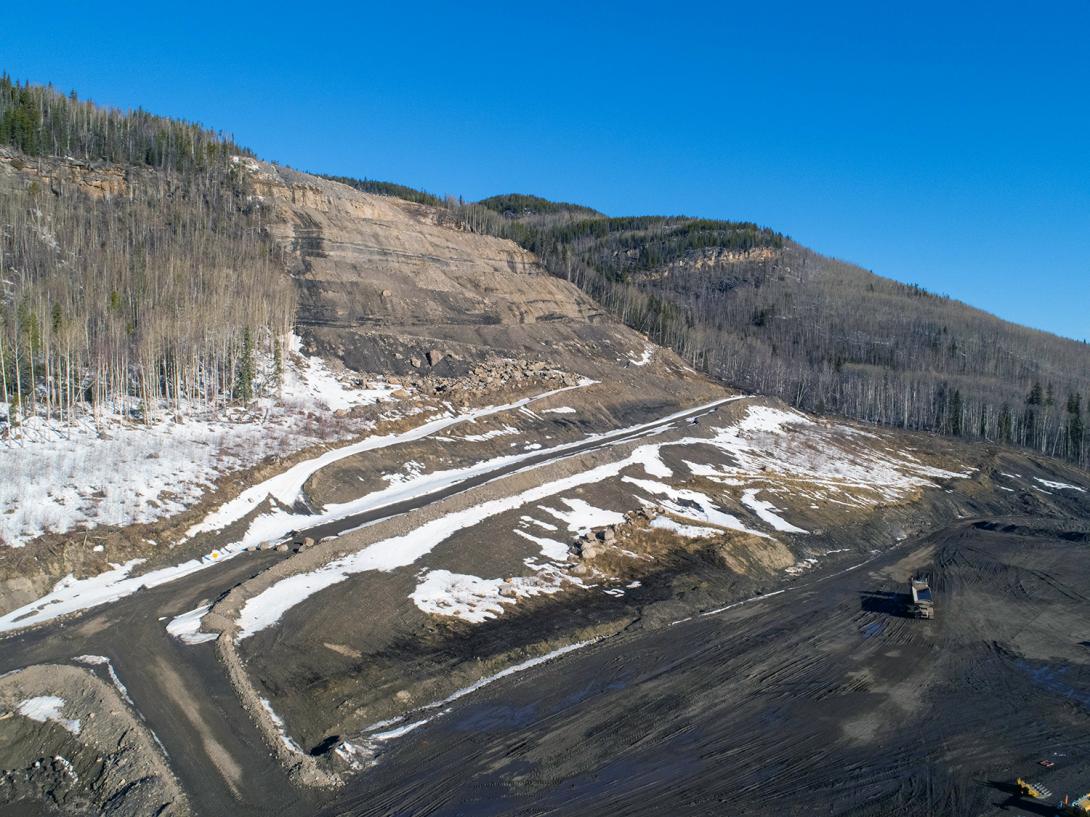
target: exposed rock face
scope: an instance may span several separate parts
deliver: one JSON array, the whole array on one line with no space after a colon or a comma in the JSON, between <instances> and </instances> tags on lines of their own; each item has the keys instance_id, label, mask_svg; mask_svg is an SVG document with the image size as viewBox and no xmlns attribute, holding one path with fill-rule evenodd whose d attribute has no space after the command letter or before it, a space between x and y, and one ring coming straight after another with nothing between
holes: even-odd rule
<instances>
[{"instance_id":1,"label":"exposed rock face","mask_svg":"<svg viewBox=\"0 0 1090 817\"><path fill-rule=\"evenodd\" d=\"M642 337L614 321L576 287L545 272L534 256L512 242L461 230L445 211L393 198L364 193L340 184L265 163L247 162L246 167L264 204L272 209L272 233L295 259L293 273L300 290L299 323L311 333L320 351L337 355L355 369L403 373L428 366L443 375L463 374L474 362L494 354L544 356L558 363L568 357L591 358L607 355L613 364L618 351L643 348Z\"/></svg>"},{"instance_id":2,"label":"exposed rock face","mask_svg":"<svg viewBox=\"0 0 1090 817\"><path fill-rule=\"evenodd\" d=\"M64 188L75 188L95 198L111 197L125 194L128 190L128 171L121 167L104 163L92 163L69 158L46 157L29 159L8 148L0 148L0 186L22 187L31 182L35 182L57 194Z\"/></svg>"}]
</instances>

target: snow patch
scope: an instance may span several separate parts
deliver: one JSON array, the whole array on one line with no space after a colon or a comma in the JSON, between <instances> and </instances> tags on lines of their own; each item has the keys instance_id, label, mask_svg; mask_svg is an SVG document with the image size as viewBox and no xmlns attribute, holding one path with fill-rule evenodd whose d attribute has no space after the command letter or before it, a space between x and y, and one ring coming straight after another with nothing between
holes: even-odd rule
<instances>
[{"instance_id":1,"label":"snow patch","mask_svg":"<svg viewBox=\"0 0 1090 817\"><path fill-rule=\"evenodd\" d=\"M546 537L539 537L519 529L515 529L513 533L539 546L542 557L559 562L566 560L568 556L568 547L565 543Z\"/></svg>"},{"instance_id":2,"label":"snow patch","mask_svg":"<svg viewBox=\"0 0 1090 817\"><path fill-rule=\"evenodd\" d=\"M218 634L199 631L204 616L209 612L211 605L206 604L188 612L178 615L166 625L166 630L170 635L187 644L192 645L213 641L218 638Z\"/></svg>"},{"instance_id":3,"label":"snow patch","mask_svg":"<svg viewBox=\"0 0 1090 817\"><path fill-rule=\"evenodd\" d=\"M611 510L596 508L580 498L561 498L560 502L568 506L568 511L561 510L542 505L538 505L539 509L553 516L566 524L569 531L578 534L583 534L593 528L622 523L625 521L623 514Z\"/></svg>"},{"instance_id":4,"label":"snow patch","mask_svg":"<svg viewBox=\"0 0 1090 817\"><path fill-rule=\"evenodd\" d=\"M765 522L779 532L805 534L809 532L789 523L777 515L778 509L770 502L758 499L757 495L761 489L748 489L743 494L740 502L752 510Z\"/></svg>"},{"instance_id":5,"label":"snow patch","mask_svg":"<svg viewBox=\"0 0 1090 817\"><path fill-rule=\"evenodd\" d=\"M721 534L721 529L699 526L680 523L669 517L660 515L654 518L650 523L650 527L671 532L679 536L687 538L700 538L716 536Z\"/></svg>"},{"instance_id":6,"label":"snow patch","mask_svg":"<svg viewBox=\"0 0 1090 817\"><path fill-rule=\"evenodd\" d=\"M22 701L18 704L16 711L23 716L35 721L44 723L50 721L57 723L65 729L75 735L80 734L81 724L79 719L67 719L61 716L61 711L65 704L64 699L57 696L48 695L29 698Z\"/></svg>"},{"instance_id":7,"label":"snow patch","mask_svg":"<svg viewBox=\"0 0 1090 817\"><path fill-rule=\"evenodd\" d=\"M569 579L557 571L544 571L533 576L504 579L490 579L438 569L427 571L410 596L416 606L426 614L457 618L472 623L479 623L495 618L504 612L504 605L515 605L519 599L558 592L565 580L578 584L578 580Z\"/></svg>"}]
</instances>

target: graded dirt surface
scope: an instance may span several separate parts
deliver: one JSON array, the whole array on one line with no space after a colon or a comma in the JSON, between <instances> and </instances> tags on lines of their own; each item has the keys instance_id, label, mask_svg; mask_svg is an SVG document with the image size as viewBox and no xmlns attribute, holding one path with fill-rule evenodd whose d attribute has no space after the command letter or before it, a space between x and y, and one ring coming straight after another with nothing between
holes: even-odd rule
<instances>
[{"instance_id":1,"label":"graded dirt surface","mask_svg":"<svg viewBox=\"0 0 1090 817\"><path fill-rule=\"evenodd\" d=\"M498 681L392 744L322 815L724 814L737 815L932 815L1051 814L1047 808L1011 795L1014 777L1037 779L1059 796L1090 788L1090 528L1022 519L966 520L900 546L855 569L806 578L784 592L664 628L623 633L524 675ZM903 616L904 571L930 573L939 614L932 622ZM1036 764L1042 758L1056 762L1051 770Z\"/></svg>"},{"instance_id":2,"label":"graded dirt surface","mask_svg":"<svg viewBox=\"0 0 1090 817\"><path fill-rule=\"evenodd\" d=\"M0 673L37 664L75 664L79 655L104 655L126 687L135 716L156 738L195 815L593 814L1043 814L1011 798L1009 785L1018 775L1038 779L1057 793L1081 793L1090 772L1088 764L1090 503L1077 487L1057 489L1039 480L1087 487L1086 475L1044 459L913 435L868 435L833 423L792 419L782 433L761 432L734 455L699 442L773 407L760 400L739 400L648 430L585 443L565 458L515 464L491 476L340 522L305 553L253 552L103 607L0 640ZM602 573L589 587L524 598L480 624L426 613L408 599L428 571L474 572L486 578L516 574L538 547L513 532L532 530L566 543L574 534L523 520L562 524L539 507L563 508L565 498L618 514L640 505L631 478L649 481L645 463L484 519L441 544L420 564L354 576L289 609L280 623L238 643L247 676L284 720L286 733L326 769L337 743L380 717L405 714L389 731L427 721L398 735L365 734L355 768L338 767L339 787L303 787L261 718L245 705L223 659L225 642L184 645L165 631L173 617L327 563L388 533L410 533L451 511L630 457L636 448L661 444L651 469L676 490L702 491L764 538L728 530L682 539L638 516L616 527L618 539L588 564ZM909 469L958 468L965 476L932 476L884 495L881 481L863 485L851 468L821 479L796 472L825 465L817 453L827 447L875 476L894 461ZM902 617L906 580L917 571L931 575L939 615L930 623ZM811 532L781 532L742 502L753 489L785 520ZM492 682L435 708L428 705L483 678ZM678 524L700 504L689 500L663 516ZM569 652L504 677L494 676L562 649ZM15 803L0 813L35 814Z\"/></svg>"}]
</instances>

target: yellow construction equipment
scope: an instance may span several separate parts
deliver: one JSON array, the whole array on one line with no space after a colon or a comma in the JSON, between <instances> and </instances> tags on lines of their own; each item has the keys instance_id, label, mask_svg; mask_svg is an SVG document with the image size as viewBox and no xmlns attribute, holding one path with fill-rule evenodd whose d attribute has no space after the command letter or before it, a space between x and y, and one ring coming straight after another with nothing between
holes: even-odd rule
<instances>
[{"instance_id":1,"label":"yellow construction equipment","mask_svg":"<svg viewBox=\"0 0 1090 817\"><path fill-rule=\"evenodd\" d=\"M1072 817L1090 817L1090 794L1087 794L1069 803L1069 798L1065 797L1063 802L1060 806L1060 813Z\"/></svg>"},{"instance_id":2,"label":"yellow construction equipment","mask_svg":"<svg viewBox=\"0 0 1090 817\"><path fill-rule=\"evenodd\" d=\"M1039 783L1031 783L1020 777L1016 779L1016 784L1018 791L1021 796L1037 799L1043 799L1051 796L1051 792Z\"/></svg>"}]
</instances>

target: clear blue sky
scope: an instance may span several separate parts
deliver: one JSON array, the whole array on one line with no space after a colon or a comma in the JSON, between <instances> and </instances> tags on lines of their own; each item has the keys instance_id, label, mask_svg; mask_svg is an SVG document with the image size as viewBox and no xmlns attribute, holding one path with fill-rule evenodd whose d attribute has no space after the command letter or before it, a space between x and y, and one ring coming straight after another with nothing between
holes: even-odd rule
<instances>
[{"instance_id":1,"label":"clear blue sky","mask_svg":"<svg viewBox=\"0 0 1090 817\"><path fill-rule=\"evenodd\" d=\"M302 169L391 180L472 199L505 192L527 192L591 205L610 214L676 213L751 220L769 225L824 253L957 297L1010 319L1081 339L1090 334L1090 3L883 3L762 2L614 3L519 2L306 4L140 4L125 12L84 4L50 4L40 13L29 2L6 8L0 38L0 65L17 78L52 83L100 102L189 118L230 132L260 155Z\"/></svg>"}]
</instances>

